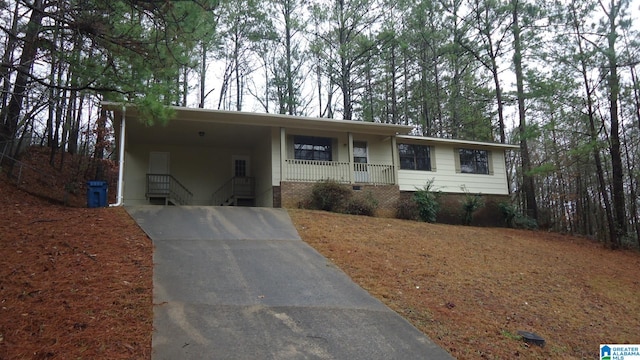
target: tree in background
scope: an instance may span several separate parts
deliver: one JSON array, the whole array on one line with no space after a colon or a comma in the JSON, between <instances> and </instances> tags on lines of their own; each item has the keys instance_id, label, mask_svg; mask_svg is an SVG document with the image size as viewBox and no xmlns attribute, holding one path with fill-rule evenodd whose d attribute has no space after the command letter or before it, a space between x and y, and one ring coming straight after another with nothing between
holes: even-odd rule
<instances>
[{"instance_id":1,"label":"tree in background","mask_svg":"<svg viewBox=\"0 0 640 360\"><path fill-rule=\"evenodd\" d=\"M180 91L176 82L180 65L187 63L189 53L200 36L199 26L207 12L202 10L215 5L207 0L196 2L143 2L127 0L111 1L74 1L21 0L2 2L1 6L12 15L2 20L12 26L3 26L2 38L8 45L2 55L7 60L1 74L2 88L8 89L2 103L0 137L3 141L10 141L32 129L43 108L48 108L46 141L54 149L61 140L75 142L78 137L78 118L83 118L84 105L92 99L105 99L138 104L146 122L166 121L171 114L163 106L178 102ZM69 149L76 152L77 144L72 144ZM38 103L34 99L46 99L45 103Z\"/></svg>"},{"instance_id":2,"label":"tree in background","mask_svg":"<svg viewBox=\"0 0 640 360\"><path fill-rule=\"evenodd\" d=\"M371 59L371 51L376 45L375 41L369 36L367 29L371 28L380 17L380 8L376 0L357 0L353 1L335 0L326 4L320 3L313 6L313 16L321 19L324 23L324 28L320 28L315 44L316 52L323 65L321 69L322 75L327 77L330 83L335 84L340 90L342 94L342 111L343 119L351 121L354 117L354 111L353 106L360 94L363 84L361 76L366 63Z\"/></svg>"},{"instance_id":3,"label":"tree in background","mask_svg":"<svg viewBox=\"0 0 640 360\"><path fill-rule=\"evenodd\" d=\"M271 38L272 30L271 20L267 15L263 6L266 2L259 0L244 0L224 2L220 8L222 14L220 21L224 26L220 29L223 35L223 42L219 50L218 59L224 61L224 72L219 92L218 109L242 111L247 82L258 66L252 60L252 56L255 51L256 44L262 40Z\"/></svg>"},{"instance_id":4,"label":"tree in background","mask_svg":"<svg viewBox=\"0 0 640 360\"><path fill-rule=\"evenodd\" d=\"M511 30L513 37L513 65L515 70L516 84L516 93L518 105L519 130L522 171L522 190L524 197L524 207L526 210L526 215L534 219L538 219L538 212L536 194L536 189L532 172L532 167L529 148L529 140L530 134L527 126L525 100L526 96L524 86L523 57L523 44L521 22L521 18L526 10L529 15L538 13L536 9L531 7L526 8L527 3L522 3L521 0L512 0L511 5L512 19Z\"/></svg>"}]
</instances>

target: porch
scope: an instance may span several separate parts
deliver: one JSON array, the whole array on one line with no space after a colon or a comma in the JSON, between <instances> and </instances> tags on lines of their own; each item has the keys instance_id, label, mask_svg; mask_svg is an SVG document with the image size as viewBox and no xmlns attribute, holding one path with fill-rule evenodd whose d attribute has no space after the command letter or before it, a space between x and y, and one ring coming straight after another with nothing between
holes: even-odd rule
<instances>
[{"instance_id":1,"label":"porch","mask_svg":"<svg viewBox=\"0 0 640 360\"><path fill-rule=\"evenodd\" d=\"M358 163L334 161L307 160L293 159L286 159L284 162L283 177L283 181L298 182L316 182L326 180L333 180L341 183L352 184L358 183L372 185L392 185L396 184L395 166L386 164Z\"/></svg>"}]
</instances>

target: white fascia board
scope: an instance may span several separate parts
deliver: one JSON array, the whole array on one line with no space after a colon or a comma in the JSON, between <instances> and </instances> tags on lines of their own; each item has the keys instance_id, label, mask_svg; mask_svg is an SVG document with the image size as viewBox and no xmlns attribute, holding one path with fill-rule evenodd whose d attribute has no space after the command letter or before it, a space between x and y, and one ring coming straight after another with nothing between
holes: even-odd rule
<instances>
[{"instance_id":1,"label":"white fascia board","mask_svg":"<svg viewBox=\"0 0 640 360\"><path fill-rule=\"evenodd\" d=\"M276 114L230 111L180 107L175 106L171 108L175 111L174 120L183 121L194 121L222 123L241 125L267 126L318 130L348 131L349 132L382 135L408 134L413 130L413 126L358 121L296 116ZM122 104L111 102L101 102L103 108L116 112L122 111ZM127 105L127 116L136 117L135 105Z\"/></svg>"},{"instance_id":2,"label":"white fascia board","mask_svg":"<svg viewBox=\"0 0 640 360\"><path fill-rule=\"evenodd\" d=\"M516 150L520 148L520 145L507 144L484 142L464 140L450 139L420 136L402 135L398 135L397 138L398 142L402 142L404 140L412 143L443 144L466 146L470 146L490 148L499 148L512 150Z\"/></svg>"}]
</instances>

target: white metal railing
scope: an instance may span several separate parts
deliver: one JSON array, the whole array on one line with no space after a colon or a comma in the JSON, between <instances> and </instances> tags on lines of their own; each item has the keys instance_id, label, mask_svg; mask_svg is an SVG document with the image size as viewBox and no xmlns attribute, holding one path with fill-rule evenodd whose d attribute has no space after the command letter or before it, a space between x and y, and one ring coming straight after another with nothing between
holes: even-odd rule
<instances>
[{"instance_id":1,"label":"white metal railing","mask_svg":"<svg viewBox=\"0 0 640 360\"><path fill-rule=\"evenodd\" d=\"M359 183L388 185L395 184L395 173L393 165L368 164L364 163L353 163L353 177L351 173L351 163L347 162L307 160L285 159L284 181L314 182L326 180L332 180L343 183L348 183L352 182Z\"/></svg>"}]
</instances>

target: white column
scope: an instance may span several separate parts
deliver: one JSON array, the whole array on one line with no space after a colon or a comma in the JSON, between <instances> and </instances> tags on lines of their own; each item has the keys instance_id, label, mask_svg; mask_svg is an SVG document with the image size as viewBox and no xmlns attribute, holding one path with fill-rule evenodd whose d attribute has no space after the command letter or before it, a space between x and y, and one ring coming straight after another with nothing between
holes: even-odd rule
<instances>
[{"instance_id":1,"label":"white column","mask_svg":"<svg viewBox=\"0 0 640 360\"><path fill-rule=\"evenodd\" d=\"M349 166L349 181L351 184L355 183L354 172L353 142L353 135L350 131L348 134L348 146Z\"/></svg>"},{"instance_id":2,"label":"white column","mask_svg":"<svg viewBox=\"0 0 640 360\"><path fill-rule=\"evenodd\" d=\"M280 130L280 182L284 181L286 172L285 170L286 164L286 158L287 154L286 147L286 131L284 127L281 127Z\"/></svg>"},{"instance_id":3,"label":"white column","mask_svg":"<svg viewBox=\"0 0 640 360\"><path fill-rule=\"evenodd\" d=\"M396 136L391 136L391 148L392 146L391 152L392 156L393 174L394 178L393 181L394 185L398 185L398 178L399 158L397 145Z\"/></svg>"}]
</instances>

